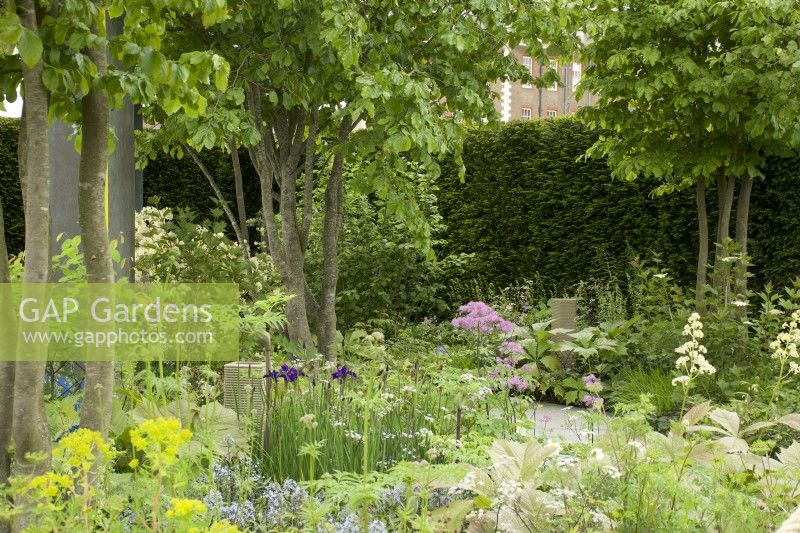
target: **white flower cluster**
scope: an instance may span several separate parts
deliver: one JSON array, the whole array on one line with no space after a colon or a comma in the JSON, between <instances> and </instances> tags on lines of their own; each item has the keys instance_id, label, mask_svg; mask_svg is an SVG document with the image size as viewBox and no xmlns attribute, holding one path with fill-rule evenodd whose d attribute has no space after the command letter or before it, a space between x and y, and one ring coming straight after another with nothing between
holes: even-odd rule
<instances>
[{"instance_id":1,"label":"white flower cluster","mask_svg":"<svg viewBox=\"0 0 800 533\"><path fill-rule=\"evenodd\" d=\"M416 431L402 432L390 432L383 430L381 432L381 438L385 440L397 438L399 439L430 438L435 434L429 429L423 427Z\"/></svg>"},{"instance_id":2,"label":"white flower cluster","mask_svg":"<svg viewBox=\"0 0 800 533\"><path fill-rule=\"evenodd\" d=\"M777 336L775 340L770 343L770 347L773 351L771 358L780 360L783 366L788 360L790 372L796 374L800 373L800 365L795 361L800 356L798 352L798 346L800 346L800 327L797 326L800 322L800 310L796 310L792 314L789 320L783 324L782 330Z\"/></svg>"},{"instance_id":3,"label":"white flower cluster","mask_svg":"<svg viewBox=\"0 0 800 533\"><path fill-rule=\"evenodd\" d=\"M486 397L490 396L494 393L491 388L486 386L481 386L474 392L470 393L469 398L472 401L483 401Z\"/></svg>"},{"instance_id":4,"label":"white flower cluster","mask_svg":"<svg viewBox=\"0 0 800 533\"><path fill-rule=\"evenodd\" d=\"M673 386L679 384L685 387L696 377L700 375L706 374L710 375L715 373L716 369L706 360L705 355L708 349L699 341L704 337L703 326L699 314L695 312L690 316L688 321L683 330L683 335L689 337L689 340L674 350L679 356L676 361L676 368L686 374L674 378L672 381Z\"/></svg>"},{"instance_id":5,"label":"white flower cluster","mask_svg":"<svg viewBox=\"0 0 800 533\"><path fill-rule=\"evenodd\" d=\"M470 492L475 490L476 475L475 471L470 470L465 476L458 484L451 488L451 492L455 493L460 491L461 492Z\"/></svg>"},{"instance_id":6,"label":"white flower cluster","mask_svg":"<svg viewBox=\"0 0 800 533\"><path fill-rule=\"evenodd\" d=\"M356 441L360 442L364 440L364 436L360 433L352 430L345 430L344 434L345 434L346 437Z\"/></svg>"},{"instance_id":7,"label":"white flower cluster","mask_svg":"<svg viewBox=\"0 0 800 533\"><path fill-rule=\"evenodd\" d=\"M250 254L245 259L240 245L221 232L192 222L189 218L176 217L170 208L160 209L148 206L136 214L135 222L136 270L137 281L168 282L237 282L246 290L261 293L276 282L276 274L271 260L265 252Z\"/></svg>"},{"instance_id":8,"label":"white flower cluster","mask_svg":"<svg viewBox=\"0 0 800 533\"><path fill-rule=\"evenodd\" d=\"M512 480L504 480L499 483L497 489L498 503L509 506L514 506L522 493L523 486L520 482Z\"/></svg>"}]
</instances>

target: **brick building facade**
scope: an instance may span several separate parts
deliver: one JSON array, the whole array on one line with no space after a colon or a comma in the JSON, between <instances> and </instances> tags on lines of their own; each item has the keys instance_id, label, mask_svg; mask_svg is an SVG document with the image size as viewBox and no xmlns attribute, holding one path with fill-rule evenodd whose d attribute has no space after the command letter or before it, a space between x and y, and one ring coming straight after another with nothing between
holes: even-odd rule
<instances>
[{"instance_id":1,"label":"brick building facade","mask_svg":"<svg viewBox=\"0 0 800 533\"><path fill-rule=\"evenodd\" d=\"M526 49L521 45L508 52L514 54L517 60L528 68L535 79L552 68L557 69L563 85L555 84L549 87L540 89L531 84L515 81L498 82L491 85L492 90L496 92L498 96L495 102L496 109L502 121L558 116L574 113L578 108L593 104L596 96L585 93L579 102L575 98L575 88L584 71L584 65L577 63L560 64L554 61L549 65L540 65L533 59L525 55Z\"/></svg>"}]
</instances>

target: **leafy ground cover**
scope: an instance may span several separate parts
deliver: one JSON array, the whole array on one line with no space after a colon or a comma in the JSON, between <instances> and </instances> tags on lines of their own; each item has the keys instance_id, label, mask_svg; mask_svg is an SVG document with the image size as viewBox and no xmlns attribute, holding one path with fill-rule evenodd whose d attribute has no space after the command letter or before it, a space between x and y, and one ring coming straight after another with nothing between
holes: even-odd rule
<instances>
[{"instance_id":1,"label":"leafy ground cover","mask_svg":"<svg viewBox=\"0 0 800 533\"><path fill-rule=\"evenodd\" d=\"M700 313L660 268L636 264L626 287L602 287L603 306L581 299L582 314L600 321L564 336L551 328L546 302L534 305L511 290L488 302L467 302L450 321L399 324L387 329L353 329L341 340L335 362L302 350L276 335L271 368L257 389L266 411L224 408L220 365L123 366L108 440L76 424L81 387L66 374L50 384L49 417L54 444L52 469L36 477L16 476L7 491L13 502L3 504L3 517L32 512L36 531L488 531L772 531L792 512L800 495L800 416L795 392L800 331L797 290L766 291L745 301L708 300ZM256 272L258 282L243 285L243 333L280 329L282 296L276 286L264 286L270 271L268 258L254 255L249 268L240 267L237 246L216 228L177 219L170 210L147 209L141 216L139 277L222 281ZM535 424L529 410L542 398L585 407L586 429L578 443L549 437L546 418ZM79 251L68 241L55 261L67 272ZM244 345L251 359L264 358L257 342ZM209 261L208 247L218 250L219 262Z\"/></svg>"}]
</instances>

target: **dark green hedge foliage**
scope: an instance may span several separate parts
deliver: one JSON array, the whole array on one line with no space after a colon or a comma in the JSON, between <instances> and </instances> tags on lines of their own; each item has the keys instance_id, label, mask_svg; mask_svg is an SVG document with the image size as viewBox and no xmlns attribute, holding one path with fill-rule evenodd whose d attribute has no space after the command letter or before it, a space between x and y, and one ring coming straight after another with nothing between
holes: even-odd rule
<instances>
[{"instance_id":1,"label":"dark green hedge foliage","mask_svg":"<svg viewBox=\"0 0 800 533\"><path fill-rule=\"evenodd\" d=\"M149 162L144 171L144 195L145 205L151 205L157 196L160 207L189 208L196 213L199 221L210 217L212 209L218 206L212 190L208 182L192 159L187 154L181 159L176 159L163 155L155 160ZM235 201L233 169L230 156L218 150L200 152L200 157L217 182L234 214L238 214ZM261 208L259 178L246 153L243 149L240 154L240 161L242 168L247 218L256 218ZM255 232L251 232L251 241L258 237ZM227 225L228 221L222 214L221 218Z\"/></svg>"},{"instance_id":2,"label":"dark green hedge foliage","mask_svg":"<svg viewBox=\"0 0 800 533\"><path fill-rule=\"evenodd\" d=\"M517 122L473 133L465 144L466 180L461 184L454 165L445 163L439 183L439 208L447 228L442 253L475 253L475 259L457 281L480 279L500 287L531 279L537 272L542 282L560 292L569 291L580 279L620 277L633 254L647 258L657 252L673 275L689 285L693 280L696 254L696 211L693 191L652 198L653 180L628 183L612 179L605 162L580 158L594 140L594 134L571 118ZM769 280L782 286L800 274L800 159L772 161L765 170L768 180L756 182L752 196L750 249L755 265L753 271L759 284ZM216 204L209 186L189 156L177 161L165 155L150 163L145 170L144 194L146 202L157 196L162 206L191 208L200 219L209 218ZM23 216L16 162L18 120L0 119L0 194L5 210L9 250L14 254L24 246ZM233 179L229 156L216 150L200 154L234 208ZM248 217L255 217L261 207L258 177L243 150L242 161ZM715 218L715 190L708 191L712 232Z\"/></svg>"},{"instance_id":3,"label":"dark green hedge foliage","mask_svg":"<svg viewBox=\"0 0 800 533\"><path fill-rule=\"evenodd\" d=\"M17 153L19 129L19 119L0 118L0 200L3 206L7 244L9 253L15 255L24 249L24 216L17 162Z\"/></svg>"},{"instance_id":4,"label":"dark green hedge foliage","mask_svg":"<svg viewBox=\"0 0 800 533\"><path fill-rule=\"evenodd\" d=\"M649 179L630 183L612 179L605 161L581 158L596 136L572 118L513 122L498 129L474 132L465 143L466 179L461 184L454 165L445 165L440 181L439 208L448 229L444 238L449 253L475 253L475 259L464 278L479 278L502 288L538 276L558 292L569 291L580 279L620 277L632 256L648 258L657 253L673 276L688 284L693 280L697 249L697 228L694 190L658 197L650 195L657 182ZM795 245L800 231L800 160L775 160L765 171L769 181L755 185L751 210L751 250L758 282L768 279L781 284L800 274L800 249ZM708 192L712 235L716 217L715 190Z\"/></svg>"}]
</instances>

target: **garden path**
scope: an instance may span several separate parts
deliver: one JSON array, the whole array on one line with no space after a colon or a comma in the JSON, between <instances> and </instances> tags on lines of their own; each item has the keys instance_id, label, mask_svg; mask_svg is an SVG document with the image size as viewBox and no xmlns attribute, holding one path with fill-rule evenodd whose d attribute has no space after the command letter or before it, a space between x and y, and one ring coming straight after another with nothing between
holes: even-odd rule
<instances>
[{"instance_id":1,"label":"garden path","mask_svg":"<svg viewBox=\"0 0 800 533\"><path fill-rule=\"evenodd\" d=\"M605 424L595 425L591 429L582 413L587 413L589 409L578 407L567 407L557 404L537 402L533 404L526 414L535 421L535 426L531 432L533 436L543 436L550 439L571 442L583 442L590 443L608 428Z\"/></svg>"}]
</instances>

